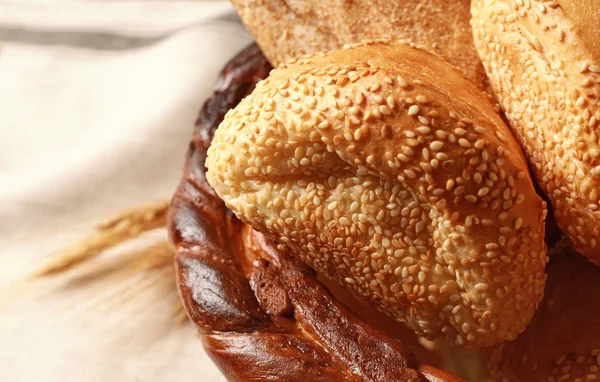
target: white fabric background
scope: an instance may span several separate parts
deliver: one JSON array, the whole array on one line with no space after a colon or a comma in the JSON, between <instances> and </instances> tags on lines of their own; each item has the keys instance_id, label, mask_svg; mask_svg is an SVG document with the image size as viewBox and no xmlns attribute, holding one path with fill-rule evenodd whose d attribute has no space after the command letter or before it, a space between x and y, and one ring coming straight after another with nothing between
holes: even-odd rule
<instances>
[{"instance_id":1,"label":"white fabric background","mask_svg":"<svg viewBox=\"0 0 600 382\"><path fill-rule=\"evenodd\" d=\"M197 112L211 92L218 73L227 60L252 40L238 20L231 5L225 1L74 1L40 2L0 0L0 381L222 381L222 377L204 353L192 325L174 326L170 312L175 303L173 280L165 274L111 276L80 289L62 285L60 280L23 281L27 274L40 267L51 253L76 241L103 218L125 208L170 196L179 179L183 158Z\"/></svg>"}]
</instances>

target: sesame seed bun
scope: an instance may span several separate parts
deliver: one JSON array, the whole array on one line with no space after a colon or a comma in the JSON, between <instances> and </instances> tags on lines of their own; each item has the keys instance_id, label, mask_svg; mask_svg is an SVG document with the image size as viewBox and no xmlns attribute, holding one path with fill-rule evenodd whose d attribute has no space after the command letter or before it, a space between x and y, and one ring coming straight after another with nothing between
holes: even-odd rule
<instances>
[{"instance_id":1,"label":"sesame seed bun","mask_svg":"<svg viewBox=\"0 0 600 382\"><path fill-rule=\"evenodd\" d=\"M405 0L401 1L375 0L334 1L328 0L310 1L254 0L232 0L241 18L256 39L266 56L274 66L293 58L306 54L341 49L344 44L357 43L366 39L378 39L383 38L407 40L438 54L457 67L481 89L489 90L489 83L475 49L470 24L470 0Z\"/></svg>"},{"instance_id":2,"label":"sesame seed bun","mask_svg":"<svg viewBox=\"0 0 600 382\"><path fill-rule=\"evenodd\" d=\"M491 370L494 381L521 381L525 382L548 381L592 381L600 379L600 285L600 269L592 265L584 258L577 255L566 239L551 251L551 262L548 267L548 278L545 295L531 324L515 341L501 345L495 350L492 359Z\"/></svg>"},{"instance_id":3,"label":"sesame seed bun","mask_svg":"<svg viewBox=\"0 0 600 382\"><path fill-rule=\"evenodd\" d=\"M514 131L524 148L539 185L551 201L558 224L573 242L576 250L585 255L594 263L600 264L600 139L598 128L600 117L600 1L534 1L477 0L472 2L473 30L476 45L499 101Z\"/></svg>"},{"instance_id":4,"label":"sesame seed bun","mask_svg":"<svg viewBox=\"0 0 600 382\"><path fill-rule=\"evenodd\" d=\"M228 113L216 133L207 158L207 180L237 216L325 275L429 339L443 337L460 345L485 346L514 338L528 324L542 295L545 278L546 249L544 239L545 204L535 192L521 148L485 96L476 86L439 56L401 42L371 41L324 54L311 56L280 66L234 109Z\"/></svg>"}]
</instances>

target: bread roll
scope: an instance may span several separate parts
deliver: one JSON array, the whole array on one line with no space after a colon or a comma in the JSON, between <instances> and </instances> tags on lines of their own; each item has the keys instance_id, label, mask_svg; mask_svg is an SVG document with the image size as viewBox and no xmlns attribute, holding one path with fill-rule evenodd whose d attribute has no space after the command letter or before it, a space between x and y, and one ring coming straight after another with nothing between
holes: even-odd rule
<instances>
[{"instance_id":1,"label":"bread roll","mask_svg":"<svg viewBox=\"0 0 600 382\"><path fill-rule=\"evenodd\" d=\"M497 97L514 131L524 148L538 183L551 201L558 224L574 243L576 249L596 264L600 264L600 138L598 127L600 116L600 10L600 2L591 0L567 1L554 1L474 0L472 4L473 20L473 31L477 47Z\"/></svg>"},{"instance_id":2,"label":"bread roll","mask_svg":"<svg viewBox=\"0 0 600 382\"><path fill-rule=\"evenodd\" d=\"M501 345L494 351L491 368L494 381L517 381L526 382L549 381L591 381L600 380L600 270L581 257L577 256L567 239L551 251L551 262L548 267L548 279L544 298L530 326L515 341Z\"/></svg>"},{"instance_id":3,"label":"bread roll","mask_svg":"<svg viewBox=\"0 0 600 382\"><path fill-rule=\"evenodd\" d=\"M483 94L455 68L436 55L400 42L368 42L333 52L306 57L279 67L233 110L228 113L216 133L207 158L207 180L235 215L270 237L317 270L367 300L427 338L445 337L458 344L482 346L513 338L526 327L543 292L546 257L544 230L545 203L536 195L525 160L515 139Z\"/></svg>"},{"instance_id":4,"label":"bread roll","mask_svg":"<svg viewBox=\"0 0 600 382\"><path fill-rule=\"evenodd\" d=\"M465 75L483 89L488 89L487 78L474 47L470 25L470 0L406 0L400 1L378 0L359 0L347 1L331 0L309 1L265 0L232 0L244 23L255 37L266 56L275 66L282 62L301 55L338 49L349 43L357 43L363 40L384 38L403 39L417 44L437 53L462 70Z\"/></svg>"}]
</instances>

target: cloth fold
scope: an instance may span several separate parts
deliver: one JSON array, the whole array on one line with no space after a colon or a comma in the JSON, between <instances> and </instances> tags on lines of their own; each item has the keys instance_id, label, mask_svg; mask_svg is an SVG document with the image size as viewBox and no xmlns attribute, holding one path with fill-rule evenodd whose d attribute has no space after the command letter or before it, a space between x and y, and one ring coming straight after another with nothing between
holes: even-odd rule
<instances>
[{"instance_id":1,"label":"cloth fold","mask_svg":"<svg viewBox=\"0 0 600 382\"><path fill-rule=\"evenodd\" d=\"M0 344L0 367L3 379L17 381L83 380L88 381L219 381L223 378L202 350L192 325L176 326L170 311L177 303L173 280L168 267L153 273L136 273L126 269L110 274L110 259L120 256L118 249L65 281L61 279L24 281L47 261L52 253L75 242L107 216L126 208L169 197L180 178L184 155L199 108L211 92L219 71L233 55L251 42L251 37L240 23L231 5L225 1L84 1L37 2L0 0ZM166 239L166 232L158 231L140 240L149 242ZM96 274L96 279L84 283L85 275ZM109 276L97 277L100 270Z\"/></svg>"}]
</instances>

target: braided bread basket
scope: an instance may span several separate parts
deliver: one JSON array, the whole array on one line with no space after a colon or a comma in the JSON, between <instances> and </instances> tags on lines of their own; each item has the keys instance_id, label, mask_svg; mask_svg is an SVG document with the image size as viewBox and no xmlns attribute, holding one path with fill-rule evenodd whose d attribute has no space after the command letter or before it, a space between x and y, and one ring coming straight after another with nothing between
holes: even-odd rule
<instances>
[{"instance_id":1,"label":"braided bread basket","mask_svg":"<svg viewBox=\"0 0 600 382\"><path fill-rule=\"evenodd\" d=\"M213 98L206 102L199 116L187 154L183 178L171 202L169 217L170 237L176 248L176 269L179 292L188 315L199 330L206 351L229 381L459 381L463 379L418 362L400 341L364 322L341 303L317 279L313 271L299 261L281 253L263 236L242 223L229 211L207 183L205 176L206 153L216 129L226 112L251 91L256 83L266 77L271 68L258 47L254 44L235 57L224 69L217 83Z\"/></svg>"}]
</instances>

